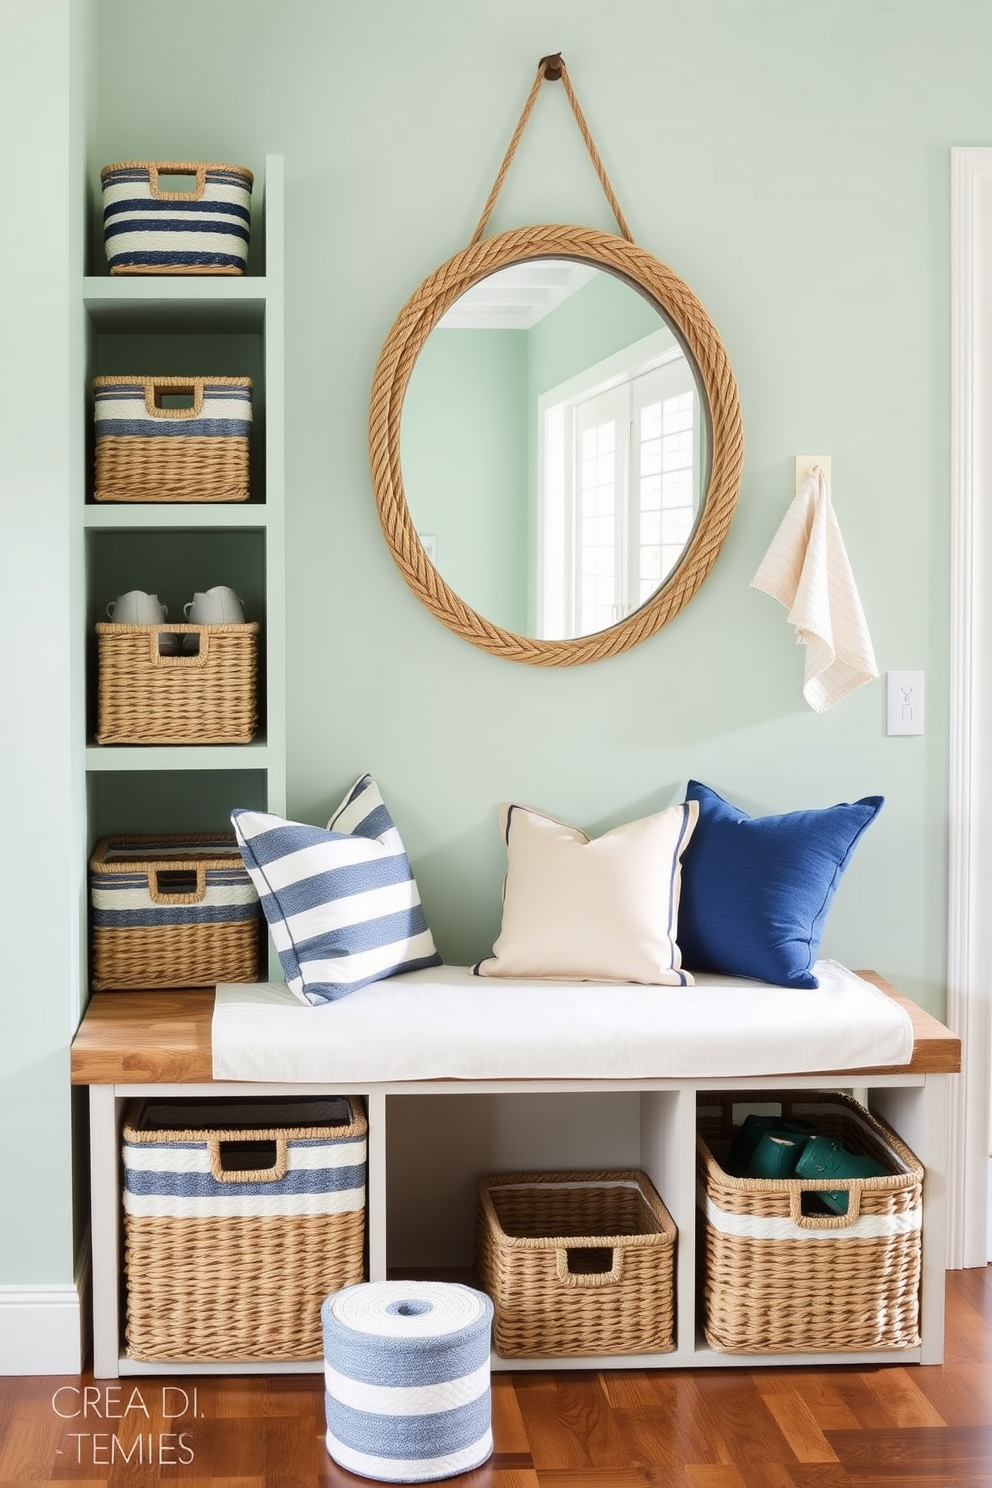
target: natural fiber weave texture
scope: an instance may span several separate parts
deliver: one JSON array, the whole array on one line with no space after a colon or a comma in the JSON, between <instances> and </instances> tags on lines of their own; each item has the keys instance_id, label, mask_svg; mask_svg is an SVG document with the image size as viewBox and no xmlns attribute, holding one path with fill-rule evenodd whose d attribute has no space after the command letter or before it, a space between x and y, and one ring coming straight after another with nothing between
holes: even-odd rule
<instances>
[{"instance_id":1,"label":"natural fiber weave texture","mask_svg":"<svg viewBox=\"0 0 992 1488\"><path fill-rule=\"evenodd\" d=\"M177 1362L231 1360L273 1361L316 1360L323 1356L320 1305L331 1292L363 1281L365 1216L364 1177L360 1207L337 1213L289 1213L291 1200L271 1200L272 1212L255 1214L137 1215L127 1212L128 1194L125 1190L126 1347L129 1358ZM279 1140L292 1176L295 1149L299 1143L305 1177L307 1148L316 1142L357 1145L364 1158L367 1123L358 1101L349 1100L350 1122L345 1126L262 1129L139 1132L132 1107L124 1127L125 1170L137 1144L158 1148L169 1162L169 1147L207 1146L214 1153L222 1142ZM268 1175L248 1172L228 1175L239 1182L265 1179ZM177 1193L185 1187L181 1170L176 1173ZM259 1180L257 1189L262 1196L269 1185Z\"/></svg>"},{"instance_id":2,"label":"natural fiber weave texture","mask_svg":"<svg viewBox=\"0 0 992 1488\"><path fill-rule=\"evenodd\" d=\"M260 906L232 834L107 836L97 843L90 858L92 990L150 989L215 985L219 981L253 982L258 976L261 918Z\"/></svg>"},{"instance_id":3,"label":"natural fiber weave texture","mask_svg":"<svg viewBox=\"0 0 992 1488\"><path fill-rule=\"evenodd\" d=\"M121 161L105 166L101 171L105 250L111 274L228 275L245 272L249 244L253 174L247 167L213 162L187 162ZM177 175L194 178L194 189L184 191L163 190L160 183L161 175Z\"/></svg>"},{"instance_id":4,"label":"natural fiber weave texture","mask_svg":"<svg viewBox=\"0 0 992 1488\"><path fill-rule=\"evenodd\" d=\"M643 1172L619 1171L504 1174L478 1180L476 1265L480 1282L494 1301L496 1350L503 1357L584 1356L664 1352L674 1349L674 1282L675 1224Z\"/></svg>"},{"instance_id":5,"label":"natural fiber weave texture","mask_svg":"<svg viewBox=\"0 0 992 1488\"><path fill-rule=\"evenodd\" d=\"M569 78L566 66L560 53L540 58L534 81L471 241L473 244L480 240L486 227L544 80L561 80L578 127L605 195L624 238L633 242L632 236L604 167Z\"/></svg>"},{"instance_id":6,"label":"natural fiber weave texture","mask_svg":"<svg viewBox=\"0 0 992 1488\"><path fill-rule=\"evenodd\" d=\"M717 1350L740 1353L777 1353L905 1348L918 1344L923 1170L917 1158L892 1131L851 1098L838 1093L745 1093L701 1095L697 1142L704 1329L707 1340ZM780 1103L784 1114L808 1119L823 1133L890 1168L891 1176L866 1179L774 1180L732 1177L723 1170L712 1149L724 1154L733 1133L732 1106L761 1099L761 1103ZM802 1215L802 1192L849 1189L847 1215Z\"/></svg>"},{"instance_id":7,"label":"natural fiber weave texture","mask_svg":"<svg viewBox=\"0 0 992 1488\"><path fill-rule=\"evenodd\" d=\"M98 639L98 743L230 744L251 742L257 728L257 660L259 623L200 626L187 624L144 626L99 622L96 627ZM159 634L199 635L199 654L161 655L159 648Z\"/></svg>"},{"instance_id":8,"label":"natural fiber weave texture","mask_svg":"<svg viewBox=\"0 0 992 1488\"><path fill-rule=\"evenodd\" d=\"M240 502L249 499L249 442L247 438L235 437L221 441L193 436L172 438L164 448L162 440L108 436L100 441L97 452L97 471L94 498L97 502L170 502Z\"/></svg>"},{"instance_id":9,"label":"natural fiber weave texture","mask_svg":"<svg viewBox=\"0 0 992 1488\"><path fill-rule=\"evenodd\" d=\"M327 1294L363 1279L364 1212L334 1216L299 1216L211 1219L160 1219L125 1216L125 1263L127 1290L127 1357L160 1361L309 1360L321 1357L320 1306Z\"/></svg>"},{"instance_id":10,"label":"natural fiber weave texture","mask_svg":"<svg viewBox=\"0 0 992 1488\"><path fill-rule=\"evenodd\" d=\"M187 502L243 502L250 496L250 428L252 383L250 378L109 376L94 379L95 417L95 471L94 500L100 502L182 503ZM159 406L163 396L181 391L191 392L194 400L189 408Z\"/></svg>"},{"instance_id":11,"label":"natural fiber weave texture","mask_svg":"<svg viewBox=\"0 0 992 1488\"><path fill-rule=\"evenodd\" d=\"M92 990L160 989L209 986L222 982L255 982L259 975L259 935L257 923L187 925L94 930L92 940Z\"/></svg>"}]
</instances>

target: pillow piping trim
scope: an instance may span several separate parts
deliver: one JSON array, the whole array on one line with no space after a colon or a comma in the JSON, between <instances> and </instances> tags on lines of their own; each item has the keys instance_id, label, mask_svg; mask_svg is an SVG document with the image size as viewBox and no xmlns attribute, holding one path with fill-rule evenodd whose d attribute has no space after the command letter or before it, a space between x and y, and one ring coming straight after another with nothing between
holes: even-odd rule
<instances>
[{"instance_id":1,"label":"pillow piping trim","mask_svg":"<svg viewBox=\"0 0 992 1488\"><path fill-rule=\"evenodd\" d=\"M669 888L668 921L665 932L669 943L670 958L674 960L673 952L678 951L679 966L671 966L671 971L679 977L678 986L685 987L692 985L687 971L682 964L681 949L678 945L677 935L673 935L673 922L675 918L674 896L676 878L681 876L681 859L692 805L696 806L695 816L698 820L699 810L698 803L685 800L681 803L681 823L674 853ZM516 803L509 803L507 808L504 841L508 851L511 818L517 808ZM480 969L483 962L493 958L490 952L490 956L481 958L470 969L473 976L482 976ZM572 827L584 837L586 845L594 840L580 829ZM505 906L507 874L503 880L502 900ZM665 985L667 984L644 984L639 985ZM564 827L569 824L558 823Z\"/></svg>"},{"instance_id":2,"label":"pillow piping trim","mask_svg":"<svg viewBox=\"0 0 992 1488\"><path fill-rule=\"evenodd\" d=\"M682 964L681 949L678 945L676 927L675 892L676 881L681 879L681 859L687 832L687 826L690 814L690 803L684 800L681 804L682 819L675 849L673 853L669 889L669 911L666 932L669 943L670 960L678 959L678 966L672 966L672 970L677 972L680 986L684 987L690 984ZM696 806L696 815L698 819L698 802Z\"/></svg>"},{"instance_id":3,"label":"pillow piping trim","mask_svg":"<svg viewBox=\"0 0 992 1488\"><path fill-rule=\"evenodd\" d=\"M366 772L356 780L350 791L334 812L328 822L325 830L337 832L335 824L341 816L358 798L371 785L375 783L370 773ZM353 834L343 833L342 835L355 835Z\"/></svg>"}]
</instances>

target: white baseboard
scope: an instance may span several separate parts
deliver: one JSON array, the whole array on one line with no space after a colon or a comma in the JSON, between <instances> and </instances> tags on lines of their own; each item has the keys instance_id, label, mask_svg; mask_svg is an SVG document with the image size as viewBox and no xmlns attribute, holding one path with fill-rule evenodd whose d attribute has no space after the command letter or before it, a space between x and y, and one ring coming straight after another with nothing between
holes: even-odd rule
<instances>
[{"instance_id":1,"label":"white baseboard","mask_svg":"<svg viewBox=\"0 0 992 1488\"><path fill-rule=\"evenodd\" d=\"M83 1244L74 1283L45 1286L0 1285L0 1376L80 1374L88 1346L89 1239Z\"/></svg>"}]
</instances>

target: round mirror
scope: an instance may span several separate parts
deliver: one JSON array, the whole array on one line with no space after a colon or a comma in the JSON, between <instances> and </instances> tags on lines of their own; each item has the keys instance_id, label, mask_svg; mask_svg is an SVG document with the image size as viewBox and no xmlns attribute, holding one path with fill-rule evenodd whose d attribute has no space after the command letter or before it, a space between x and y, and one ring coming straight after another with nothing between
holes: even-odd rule
<instances>
[{"instance_id":1,"label":"round mirror","mask_svg":"<svg viewBox=\"0 0 992 1488\"><path fill-rule=\"evenodd\" d=\"M514 660L546 665L574 664L615 654L656 632L692 597L716 560L737 500L743 449L737 389L717 333L691 291L669 269L625 239L587 229L553 226L517 230L475 245L437 270L403 309L383 349L373 387L370 434L373 480L382 527L404 578L438 618L474 644Z\"/></svg>"}]
</instances>

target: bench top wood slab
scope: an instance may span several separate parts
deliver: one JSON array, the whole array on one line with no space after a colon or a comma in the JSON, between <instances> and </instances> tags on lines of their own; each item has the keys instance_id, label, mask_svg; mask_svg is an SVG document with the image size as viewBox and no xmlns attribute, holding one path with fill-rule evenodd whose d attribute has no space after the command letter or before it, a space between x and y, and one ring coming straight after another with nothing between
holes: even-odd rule
<instances>
[{"instance_id":1,"label":"bench top wood slab","mask_svg":"<svg viewBox=\"0 0 992 1488\"><path fill-rule=\"evenodd\" d=\"M154 991L100 992L92 996L71 1047L71 1080L76 1085L188 1083L213 1084L211 1030L214 1000L213 988ZM961 1060L960 1038L874 972L858 972L905 1008L913 1023L914 1051L910 1064L871 1071L822 1071L826 1074L873 1073L943 1074L959 1072Z\"/></svg>"}]
</instances>

